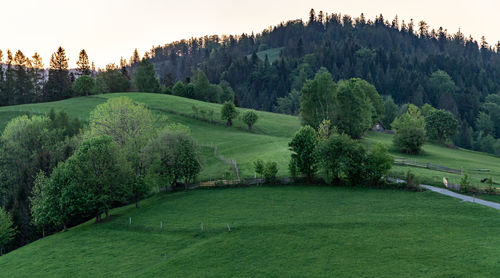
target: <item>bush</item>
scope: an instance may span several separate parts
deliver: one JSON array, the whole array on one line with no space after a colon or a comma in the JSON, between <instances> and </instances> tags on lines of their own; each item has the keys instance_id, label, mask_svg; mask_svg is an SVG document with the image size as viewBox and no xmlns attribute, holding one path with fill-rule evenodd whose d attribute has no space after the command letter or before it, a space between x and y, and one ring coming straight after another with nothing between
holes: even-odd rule
<instances>
[{"instance_id":1,"label":"bush","mask_svg":"<svg viewBox=\"0 0 500 278\"><path fill-rule=\"evenodd\" d=\"M387 148L380 144L375 145L371 151L367 152L360 142L352 139L347 134L342 134L334 133L326 140L320 142L316 150L317 158L320 166L328 175L331 182L341 182L352 186L359 185L366 185L371 186L379 184L382 177L388 173L392 166L393 158L389 154Z\"/></svg>"},{"instance_id":2,"label":"bush","mask_svg":"<svg viewBox=\"0 0 500 278\"><path fill-rule=\"evenodd\" d=\"M290 164L289 167L292 173L305 175L310 182L314 177L317 170L315 151L317 140L318 140L316 132L312 127L307 125L298 130L289 144L290 151L292 151Z\"/></svg>"},{"instance_id":3,"label":"bush","mask_svg":"<svg viewBox=\"0 0 500 278\"><path fill-rule=\"evenodd\" d=\"M264 172L264 162L260 159L256 160L258 161L254 161L254 167L256 174L259 174L259 176L263 176Z\"/></svg>"},{"instance_id":4,"label":"bush","mask_svg":"<svg viewBox=\"0 0 500 278\"><path fill-rule=\"evenodd\" d=\"M266 162L263 171L263 173L265 180L266 183L274 183L277 181L276 176L278 172L277 162Z\"/></svg>"},{"instance_id":5,"label":"bush","mask_svg":"<svg viewBox=\"0 0 500 278\"><path fill-rule=\"evenodd\" d=\"M460 180L460 190L462 193L466 193L470 191L471 187L471 183L470 178L468 174L464 174L462 178Z\"/></svg>"}]
</instances>

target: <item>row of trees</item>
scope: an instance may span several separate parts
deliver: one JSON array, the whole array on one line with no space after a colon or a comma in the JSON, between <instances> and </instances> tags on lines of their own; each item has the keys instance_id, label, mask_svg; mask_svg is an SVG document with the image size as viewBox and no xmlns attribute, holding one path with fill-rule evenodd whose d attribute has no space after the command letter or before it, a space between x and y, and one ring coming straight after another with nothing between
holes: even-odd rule
<instances>
[{"instance_id":1,"label":"row of trees","mask_svg":"<svg viewBox=\"0 0 500 278\"><path fill-rule=\"evenodd\" d=\"M289 168L292 176L301 176L305 177L311 182L320 171L331 182L337 184L345 184L353 186L363 185L370 186L375 186L381 183L381 178L388 173L392 166L393 158L388 154L388 150L383 145L379 144L367 151L359 141L353 139L348 135L344 133L339 133L337 129L330 126L330 121L324 120L316 130L310 126L306 125L299 130L289 144L290 149L292 152Z\"/></svg>"},{"instance_id":2,"label":"row of trees","mask_svg":"<svg viewBox=\"0 0 500 278\"><path fill-rule=\"evenodd\" d=\"M26 103L58 100L76 96L80 96L92 94L114 92L124 92L132 89L144 92L160 92L160 85L153 65L146 59L137 61L134 67L127 68L127 64L123 62L119 67L114 64L108 64L104 70L96 70L92 62L92 65L85 50L81 50L75 71L68 68L68 60L64 48L60 47L52 55L48 72L44 67L41 56L36 52L31 58L25 56L19 49L14 56L9 49L4 62L3 53L0 49L0 105L14 105Z\"/></svg>"},{"instance_id":3,"label":"row of trees","mask_svg":"<svg viewBox=\"0 0 500 278\"><path fill-rule=\"evenodd\" d=\"M83 127L78 120L70 120L65 113L51 113L47 116L20 116L9 122L1 137L0 173L2 178L0 206L7 210L17 228L17 232L10 248L23 245L44 235L79 223L92 217L100 222L102 213L108 216L111 208L134 201L138 207L140 200L155 190L193 181L201 169L201 161L196 144L193 140L187 127L180 125L168 125L161 128L166 119L157 117L143 105L135 103L126 97L114 98L103 104L97 106L91 113L88 126Z\"/></svg>"}]
</instances>

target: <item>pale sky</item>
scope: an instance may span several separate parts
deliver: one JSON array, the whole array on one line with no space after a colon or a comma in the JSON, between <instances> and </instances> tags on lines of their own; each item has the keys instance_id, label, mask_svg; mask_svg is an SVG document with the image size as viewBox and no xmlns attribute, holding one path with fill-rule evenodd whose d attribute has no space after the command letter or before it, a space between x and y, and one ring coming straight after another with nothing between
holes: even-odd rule
<instances>
[{"instance_id":1,"label":"pale sky","mask_svg":"<svg viewBox=\"0 0 500 278\"><path fill-rule=\"evenodd\" d=\"M417 22L424 19L431 27L436 29L442 26L450 33L455 33L460 27L465 36L472 35L478 42L483 34L492 46L500 39L500 27L498 20L500 9L500 0L484 0L480 1L460 0L385 0L381 1L369 0L304 0L300 1L284 0L264 0L241 1L216 0L204 1L184 0L180 1L164 0L88 0L84 1L62 0L0 0L0 49L22 50L25 55L32 56L35 51L39 52L44 60L44 65L48 68L50 56L60 45L64 47L70 60L70 67L74 67L80 50L86 49L91 61L95 61L97 67L102 67L111 62L118 63L121 56L128 59L136 47L141 55L153 46L160 45L180 39L216 34L227 34L258 33L270 26L284 21L302 18L307 20L309 10L313 8L317 11L347 14L356 17L363 13L370 19L381 13L391 21L396 14L407 22L412 18Z\"/></svg>"}]
</instances>

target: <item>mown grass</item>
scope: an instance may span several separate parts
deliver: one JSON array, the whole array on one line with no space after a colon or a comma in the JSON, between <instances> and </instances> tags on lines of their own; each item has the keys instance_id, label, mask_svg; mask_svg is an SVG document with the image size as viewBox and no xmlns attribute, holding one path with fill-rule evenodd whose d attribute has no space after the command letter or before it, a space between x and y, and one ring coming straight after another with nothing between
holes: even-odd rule
<instances>
[{"instance_id":1,"label":"mown grass","mask_svg":"<svg viewBox=\"0 0 500 278\"><path fill-rule=\"evenodd\" d=\"M284 187L261 187L186 191L172 194L159 194L142 202L139 210L129 206L113 210L111 220L98 224L90 222L40 240L0 257L0 277L62 277L75 276L122 277L395 277L498 277L500 273L500 238L497 233L500 228L500 212L492 209L427 192L423 193L376 189L308 186L288 186ZM160 220L164 226L160 230ZM229 223L231 232L226 228Z\"/></svg>"}]
</instances>

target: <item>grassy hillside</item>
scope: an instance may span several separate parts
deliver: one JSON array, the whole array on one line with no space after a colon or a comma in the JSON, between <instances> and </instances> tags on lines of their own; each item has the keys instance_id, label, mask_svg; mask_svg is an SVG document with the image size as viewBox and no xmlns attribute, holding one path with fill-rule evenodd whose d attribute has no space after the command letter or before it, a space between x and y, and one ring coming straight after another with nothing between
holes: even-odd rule
<instances>
[{"instance_id":1,"label":"grassy hillside","mask_svg":"<svg viewBox=\"0 0 500 278\"><path fill-rule=\"evenodd\" d=\"M462 149L454 149L431 143L424 144L422 153L418 155L410 155L402 154L392 147L392 135L372 132L363 140L368 144L373 144L379 142L384 144L389 147L392 155L401 158L405 158L409 160L427 163L431 163L448 167L454 169L460 170L471 175L473 183L478 186L488 186L485 184L481 184L480 180L487 177L492 176L494 181L500 181L500 158L489 154ZM393 172L403 172L409 169L413 172L428 179L440 181L445 177L454 182L459 183L460 175L441 172L427 169L403 167L404 166L393 166ZM491 172L479 172L478 169L489 169Z\"/></svg>"},{"instance_id":2,"label":"grassy hillside","mask_svg":"<svg viewBox=\"0 0 500 278\"><path fill-rule=\"evenodd\" d=\"M52 107L57 110L64 110L72 116L86 120L91 110L97 105L112 97L127 96L136 101L144 103L156 113L168 116L168 122L179 122L190 127L196 140L200 144L205 163L203 170L199 178L204 181L208 180L221 179L224 174L226 178L235 178L234 169L229 165L224 163L220 156L227 160L235 159L242 178L253 177L254 172L252 162L259 158L278 162L281 176L287 176L289 156L288 143L295 132L301 126L298 117L258 111L259 119L252 133L248 132L246 127L240 120L236 120L233 127L225 127L220 119L220 105L167 95L140 93L117 93L85 97L75 98L54 102L3 107L0 107L0 131L11 118L25 113L36 114L48 113ZM392 148L392 135L370 132L363 141L368 145L380 142L389 146L392 155L416 161L437 164L455 169L461 169L465 172L471 174L474 185L479 186L487 186L478 182L483 178L491 176L496 180L500 182L500 158L488 154L460 149L452 149L429 143L424 146L422 155L405 155ZM424 177L426 181L440 182L444 176L456 183L460 179L459 175L412 167L394 166L393 173L401 175L409 169L418 175ZM193 118L193 105L199 110L214 111L214 119L219 123L213 124ZM490 169L489 173L471 171L476 169Z\"/></svg>"},{"instance_id":3,"label":"grassy hillside","mask_svg":"<svg viewBox=\"0 0 500 278\"><path fill-rule=\"evenodd\" d=\"M290 155L287 145L294 133L301 126L298 117L258 111L259 119L252 133L248 132L246 126L239 120L235 121L234 127L225 127L220 119L220 105L167 95L140 93L116 93L86 97L74 98L56 102L0 107L0 129L1 131L9 119L24 113L39 114L48 113L52 107L57 110L64 110L72 116L87 119L90 111L97 105L112 97L127 96L136 101L144 103L156 113L168 116L168 122L179 122L190 127L195 138L200 144L205 163L200 179L205 180L220 179L226 172L230 172L234 178L234 171L230 165L224 163L218 155L223 155L226 160L234 159L237 163L241 177L253 177L254 172L252 162L259 158L278 162L281 176L288 176L288 171L287 167ZM428 163L432 163L455 169L461 169L471 174L475 186L486 186L478 181L491 175L495 180L500 181L500 158L488 154L460 149L452 149L429 143L424 146L422 155L405 155L392 148L392 135L370 132L363 141L368 145L380 142L389 146L392 154L396 157L404 157L410 160ZM444 176L456 183L461 176L427 169L394 166L393 172L401 174L409 169L428 180L440 182ZM193 105L199 110L214 111L214 119L219 123L213 124L193 118ZM491 169L489 173L471 171L476 169ZM216 156L213 155L216 147Z\"/></svg>"},{"instance_id":4,"label":"grassy hillside","mask_svg":"<svg viewBox=\"0 0 500 278\"><path fill-rule=\"evenodd\" d=\"M4 107L0 107L0 127L4 127L8 120L23 113L38 114L48 113L51 108L66 111L70 116L77 117L84 120L88 119L89 114L97 105L106 101L110 98L122 96L127 96L135 101L144 103L156 113L168 116L168 123L181 123L190 127L193 135L200 145L205 162L205 166L199 178L202 180L221 179L226 172L231 172L234 178L234 170L230 165L224 164L219 155L223 155L226 160L234 159L237 163L241 177L253 177L254 173L252 162L258 159L277 161L280 166L280 175L288 176L287 166L290 155L287 144L300 125L297 117L266 112L258 112L259 120L255 127L253 132L249 132L243 122L236 120L233 127L226 127L220 119L220 105L209 103L168 95L137 93L117 93L111 94L75 98L54 102ZM200 109L214 111L214 118L218 123L213 124L193 118L193 105ZM214 156L214 148L216 148L216 156Z\"/></svg>"},{"instance_id":5,"label":"grassy hillside","mask_svg":"<svg viewBox=\"0 0 500 278\"><path fill-rule=\"evenodd\" d=\"M195 190L171 194L160 194L143 202L141 208L125 207L114 210L110 221L97 224L91 222L40 240L0 257L0 277L56 277L60 276L139 277L163 276L168 277L349 277L495 277L500 275L498 246L500 241L497 231L500 227L500 212L495 210L445 197L429 192L421 193L387 190L306 186L298 187L260 187L229 189ZM228 233L227 224L232 228Z\"/></svg>"}]
</instances>

